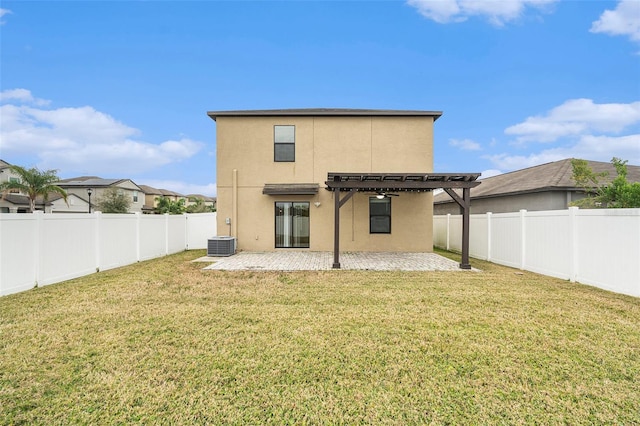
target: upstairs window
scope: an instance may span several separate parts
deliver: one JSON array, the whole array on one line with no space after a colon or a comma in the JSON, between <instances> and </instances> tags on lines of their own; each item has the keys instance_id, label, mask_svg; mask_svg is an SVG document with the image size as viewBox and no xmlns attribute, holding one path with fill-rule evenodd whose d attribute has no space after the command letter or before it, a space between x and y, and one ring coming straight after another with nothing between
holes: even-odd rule
<instances>
[{"instance_id":1,"label":"upstairs window","mask_svg":"<svg viewBox=\"0 0 640 426\"><path fill-rule=\"evenodd\" d=\"M274 128L274 162L295 162L295 126L291 125L276 125Z\"/></svg>"},{"instance_id":2,"label":"upstairs window","mask_svg":"<svg viewBox=\"0 0 640 426\"><path fill-rule=\"evenodd\" d=\"M390 198L386 197L379 199L376 197L371 197L369 201L370 213L370 234L391 234L391 202Z\"/></svg>"},{"instance_id":3,"label":"upstairs window","mask_svg":"<svg viewBox=\"0 0 640 426\"><path fill-rule=\"evenodd\" d=\"M133 202L136 203L138 202L138 191L135 191L134 189L133 194Z\"/></svg>"}]
</instances>

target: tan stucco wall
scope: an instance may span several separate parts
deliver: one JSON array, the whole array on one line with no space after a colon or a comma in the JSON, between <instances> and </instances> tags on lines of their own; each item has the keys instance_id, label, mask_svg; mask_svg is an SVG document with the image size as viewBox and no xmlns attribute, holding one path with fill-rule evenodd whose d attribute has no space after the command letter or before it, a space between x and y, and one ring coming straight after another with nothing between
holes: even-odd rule
<instances>
[{"instance_id":1,"label":"tan stucco wall","mask_svg":"<svg viewBox=\"0 0 640 426\"><path fill-rule=\"evenodd\" d=\"M218 234L237 236L239 250L274 250L275 201L308 201L310 205L310 250L329 251L333 249L334 210L333 193L324 189L328 172L431 172L433 165L433 117L217 117L217 142ZM369 197L374 194L358 193L341 208L341 250L374 251L432 251L432 193L402 193L397 197L392 197L392 217L391 234L369 234ZM273 125L296 125L295 162L274 162ZM262 195L264 183L319 183L320 189L317 195L275 196ZM225 223L226 217L232 221L231 227ZM234 191L234 172L237 179Z\"/></svg>"}]
</instances>

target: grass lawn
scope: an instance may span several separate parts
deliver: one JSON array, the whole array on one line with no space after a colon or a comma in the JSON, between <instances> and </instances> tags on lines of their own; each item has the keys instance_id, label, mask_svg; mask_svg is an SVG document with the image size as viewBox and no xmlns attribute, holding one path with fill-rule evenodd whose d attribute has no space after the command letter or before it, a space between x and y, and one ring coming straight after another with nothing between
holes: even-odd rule
<instances>
[{"instance_id":1,"label":"grass lawn","mask_svg":"<svg viewBox=\"0 0 640 426\"><path fill-rule=\"evenodd\" d=\"M472 264L483 272L404 272L326 271L289 273L204 271L191 260L204 255L204 251L191 251L0 298L0 424L511 424L640 424L640 299L474 260Z\"/></svg>"}]
</instances>

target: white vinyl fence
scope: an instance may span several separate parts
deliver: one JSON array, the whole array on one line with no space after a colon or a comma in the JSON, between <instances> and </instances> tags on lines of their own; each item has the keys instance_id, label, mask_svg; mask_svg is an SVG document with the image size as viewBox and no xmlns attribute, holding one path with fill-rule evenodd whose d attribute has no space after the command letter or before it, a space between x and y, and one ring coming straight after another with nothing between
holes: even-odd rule
<instances>
[{"instance_id":1,"label":"white vinyl fence","mask_svg":"<svg viewBox=\"0 0 640 426\"><path fill-rule=\"evenodd\" d=\"M207 247L207 240L216 234L216 213L173 215L105 214L98 212L90 214L45 214L38 212L32 214L0 214L0 296L20 292L38 286L47 285L105 270L190 249L202 249Z\"/></svg>"},{"instance_id":2,"label":"white vinyl fence","mask_svg":"<svg viewBox=\"0 0 640 426\"><path fill-rule=\"evenodd\" d=\"M576 206L565 210L506 213L494 214L490 213L470 215L470 256L500 264L598 287L627 295L640 296L640 209L607 209L579 210ZM461 252L461 215L434 216L434 246Z\"/></svg>"}]
</instances>

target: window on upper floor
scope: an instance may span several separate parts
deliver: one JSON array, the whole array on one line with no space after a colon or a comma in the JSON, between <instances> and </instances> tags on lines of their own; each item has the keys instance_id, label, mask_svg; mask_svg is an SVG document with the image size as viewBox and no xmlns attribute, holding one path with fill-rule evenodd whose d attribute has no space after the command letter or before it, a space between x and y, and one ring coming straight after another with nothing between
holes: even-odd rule
<instances>
[{"instance_id":1,"label":"window on upper floor","mask_svg":"<svg viewBox=\"0 0 640 426\"><path fill-rule=\"evenodd\" d=\"M133 202L136 203L138 202L138 191L133 191Z\"/></svg>"},{"instance_id":2,"label":"window on upper floor","mask_svg":"<svg viewBox=\"0 0 640 426\"><path fill-rule=\"evenodd\" d=\"M295 162L295 126L291 125L274 125L274 162Z\"/></svg>"}]
</instances>

